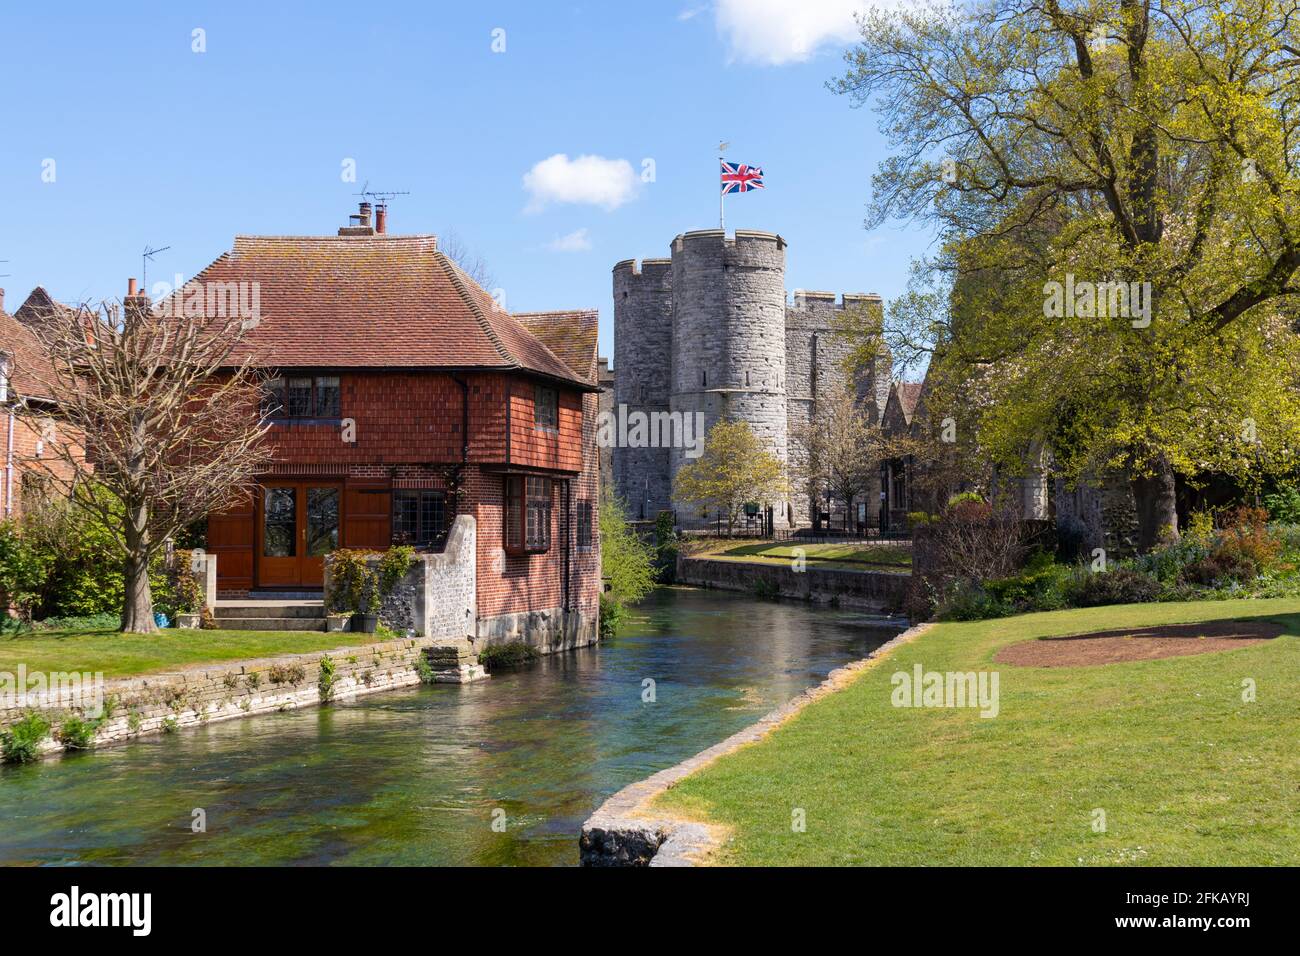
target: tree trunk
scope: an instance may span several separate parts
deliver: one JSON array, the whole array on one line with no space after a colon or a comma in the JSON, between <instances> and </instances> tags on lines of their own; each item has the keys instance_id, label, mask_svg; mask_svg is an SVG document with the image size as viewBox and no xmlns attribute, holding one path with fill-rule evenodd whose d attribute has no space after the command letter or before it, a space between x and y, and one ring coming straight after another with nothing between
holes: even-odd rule
<instances>
[{"instance_id":1,"label":"tree trunk","mask_svg":"<svg viewBox=\"0 0 1300 956\"><path fill-rule=\"evenodd\" d=\"M131 633L150 633L157 630L153 615L152 597L148 573L150 552L146 527L147 512L144 506L128 509L128 520L124 529L127 554L124 564L124 603L121 618L121 631Z\"/></svg>"},{"instance_id":2,"label":"tree trunk","mask_svg":"<svg viewBox=\"0 0 1300 956\"><path fill-rule=\"evenodd\" d=\"M1130 479L1135 501L1139 527L1138 547L1140 552L1146 553L1163 541L1176 541L1179 535L1176 501L1176 483L1172 467L1165 457L1161 455L1151 475L1133 475Z\"/></svg>"},{"instance_id":3,"label":"tree trunk","mask_svg":"<svg viewBox=\"0 0 1300 956\"><path fill-rule=\"evenodd\" d=\"M150 633L156 630L149 577L147 560L134 557L128 557L124 564L125 589L124 604L121 620L121 631L133 633Z\"/></svg>"}]
</instances>

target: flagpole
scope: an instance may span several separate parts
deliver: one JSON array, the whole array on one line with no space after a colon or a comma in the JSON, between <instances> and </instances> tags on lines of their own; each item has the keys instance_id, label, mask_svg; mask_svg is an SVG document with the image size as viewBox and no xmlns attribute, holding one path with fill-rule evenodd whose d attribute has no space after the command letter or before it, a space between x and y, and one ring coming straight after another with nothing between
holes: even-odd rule
<instances>
[{"instance_id":1,"label":"flagpole","mask_svg":"<svg viewBox=\"0 0 1300 956\"><path fill-rule=\"evenodd\" d=\"M719 141L719 148L718 184L719 192L719 216L720 230L725 231L725 209L724 205L725 197L725 192L722 187L721 172L724 161L725 152L729 147L729 143L725 141Z\"/></svg>"},{"instance_id":2,"label":"flagpole","mask_svg":"<svg viewBox=\"0 0 1300 956\"><path fill-rule=\"evenodd\" d=\"M725 212L724 208L725 192L722 188L720 175L723 158L720 154L719 159L719 207L720 229L725 232Z\"/></svg>"}]
</instances>

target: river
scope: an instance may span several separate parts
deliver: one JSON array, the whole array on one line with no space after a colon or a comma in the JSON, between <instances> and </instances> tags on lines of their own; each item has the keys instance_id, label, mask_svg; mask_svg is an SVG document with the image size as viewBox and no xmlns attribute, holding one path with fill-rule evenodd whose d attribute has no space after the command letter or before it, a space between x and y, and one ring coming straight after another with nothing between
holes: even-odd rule
<instances>
[{"instance_id":1,"label":"river","mask_svg":"<svg viewBox=\"0 0 1300 956\"><path fill-rule=\"evenodd\" d=\"M363 697L354 702L219 723L30 765L0 767L0 864L267 865L574 865L580 824L606 797L622 787L716 743L897 633L867 614L764 601L724 592L671 588L658 590L634 609L621 634L599 646L557 655L476 684L411 688ZM203 818L207 831L194 833L193 821Z\"/></svg>"}]
</instances>

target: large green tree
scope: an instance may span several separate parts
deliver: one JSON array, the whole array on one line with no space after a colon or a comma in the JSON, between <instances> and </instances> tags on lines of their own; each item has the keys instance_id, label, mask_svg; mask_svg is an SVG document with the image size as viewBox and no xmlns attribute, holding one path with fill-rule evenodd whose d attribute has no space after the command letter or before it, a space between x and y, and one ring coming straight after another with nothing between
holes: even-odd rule
<instances>
[{"instance_id":1,"label":"large green tree","mask_svg":"<svg viewBox=\"0 0 1300 956\"><path fill-rule=\"evenodd\" d=\"M896 152L877 170L869 226L900 219L934 227L940 253L919 265L915 290L892 307L886 331L901 360L927 358L936 371L930 406L936 419L948 413L997 459L1009 464L1040 443L1052 447L1057 468L1072 480L1119 468L1132 483L1144 547L1177 532L1175 477L1218 473L1244 477L1292 467L1300 418L1295 386L1300 365L1292 297L1300 292L1300 209L1296 163L1300 156L1300 8L1293 2L1249 0L1228 7L1190 2L993 0L868 14L862 21L862 42L847 54L849 69L832 87L877 109Z\"/></svg>"}]
</instances>

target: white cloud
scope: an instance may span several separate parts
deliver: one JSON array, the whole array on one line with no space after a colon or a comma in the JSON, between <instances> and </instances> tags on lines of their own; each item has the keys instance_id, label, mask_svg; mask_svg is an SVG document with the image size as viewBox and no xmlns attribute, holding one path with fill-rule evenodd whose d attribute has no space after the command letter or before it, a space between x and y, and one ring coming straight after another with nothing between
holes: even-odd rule
<instances>
[{"instance_id":1,"label":"white cloud","mask_svg":"<svg viewBox=\"0 0 1300 956\"><path fill-rule=\"evenodd\" d=\"M863 12L871 4L866 0L716 0L716 22L718 31L728 42L730 59L769 65L778 65L806 60L826 44L848 44L859 36L853 14Z\"/></svg>"},{"instance_id":2,"label":"white cloud","mask_svg":"<svg viewBox=\"0 0 1300 956\"><path fill-rule=\"evenodd\" d=\"M550 203L572 203L597 205L610 211L631 200L636 194L638 182L632 166L627 160L606 158L593 155L583 155L571 160L566 154L556 154L535 164L523 177L523 184L531 197L526 212L537 212Z\"/></svg>"},{"instance_id":3,"label":"white cloud","mask_svg":"<svg viewBox=\"0 0 1300 956\"><path fill-rule=\"evenodd\" d=\"M592 246L588 229L584 227L563 236L558 236L548 244L547 248L555 252L577 252L590 250Z\"/></svg>"}]
</instances>

